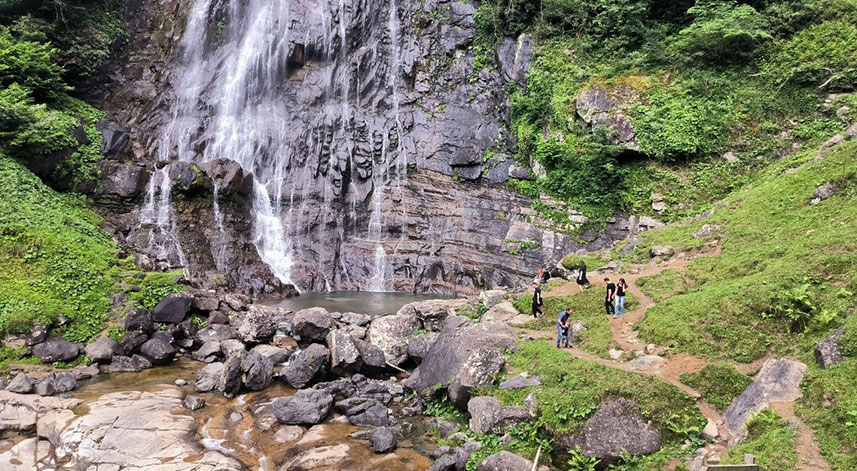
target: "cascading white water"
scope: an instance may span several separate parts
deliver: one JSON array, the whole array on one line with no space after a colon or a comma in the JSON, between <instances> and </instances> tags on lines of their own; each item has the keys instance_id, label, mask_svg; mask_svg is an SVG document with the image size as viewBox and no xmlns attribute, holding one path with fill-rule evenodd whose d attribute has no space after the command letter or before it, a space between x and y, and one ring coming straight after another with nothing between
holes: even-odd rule
<instances>
[{"instance_id":1,"label":"cascading white water","mask_svg":"<svg viewBox=\"0 0 857 471\"><path fill-rule=\"evenodd\" d=\"M400 101L399 14L395 0L390 1L385 22L389 41L390 64L378 78L381 92L363 106L358 79L360 49L349 45L349 14L366 7L344 0L331 0L310 6L286 0L197 0L190 12L181 45L180 63L174 72L174 96L158 142L160 161L205 162L224 158L234 161L253 176L253 241L262 259L281 281L303 287L332 289L350 279L343 246L349 238L371 241L375 248L364 266L371 271L362 289L389 290L391 269L384 245L389 227L398 218L394 210L383 210L384 189L392 186L400 192L407 177L407 157L402 148L403 127L399 114ZM370 139L383 140L379 158L370 156L370 174L357 181L355 156L355 121L359 119ZM215 189L215 227L222 233L223 218ZM301 276L307 279L294 280L295 254L301 254ZM151 200L160 208L163 189L153 187ZM181 248L176 244L164 244L167 259ZM214 253L215 263L220 270L225 263L225 253ZM292 82L290 76L301 70L300 78Z\"/></svg>"},{"instance_id":2,"label":"cascading white water","mask_svg":"<svg viewBox=\"0 0 857 471\"><path fill-rule=\"evenodd\" d=\"M159 260L166 260L175 259L178 265L183 267L186 263L186 259L179 242L171 201L172 181L167 167L162 167L153 174L150 180L143 206L140 211L140 219L142 227L148 229L148 241L149 249L155 254Z\"/></svg>"},{"instance_id":3,"label":"cascading white water","mask_svg":"<svg viewBox=\"0 0 857 471\"><path fill-rule=\"evenodd\" d=\"M212 204L214 216L214 223L219 239L219 244L214 254L214 259L215 265L218 270L224 270L226 263L226 259L228 244L228 236L225 231L224 224L224 217L219 205L219 190L217 182L213 182L213 197Z\"/></svg>"}]
</instances>

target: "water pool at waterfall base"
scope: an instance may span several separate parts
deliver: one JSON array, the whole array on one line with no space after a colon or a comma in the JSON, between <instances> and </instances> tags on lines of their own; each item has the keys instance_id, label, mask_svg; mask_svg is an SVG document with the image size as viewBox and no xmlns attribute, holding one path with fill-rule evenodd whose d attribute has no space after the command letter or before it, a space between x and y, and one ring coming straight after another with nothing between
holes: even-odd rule
<instances>
[{"instance_id":1,"label":"water pool at waterfall base","mask_svg":"<svg viewBox=\"0 0 857 471\"><path fill-rule=\"evenodd\" d=\"M333 291L331 292L322 292L306 293L279 301L266 303L266 305L295 311L315 307L321 307L333 312L353 312L371 315L395 314L400 308L409 303L437 299L453 299L454 296L429 293L377 292L361 291Z\"/></svg>"}]
</instances>

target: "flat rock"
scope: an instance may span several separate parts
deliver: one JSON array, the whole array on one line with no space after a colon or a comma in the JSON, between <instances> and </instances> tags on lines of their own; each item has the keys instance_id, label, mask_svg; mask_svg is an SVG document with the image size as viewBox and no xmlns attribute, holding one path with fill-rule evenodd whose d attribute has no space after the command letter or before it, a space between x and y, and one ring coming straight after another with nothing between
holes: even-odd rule
<instances>
[{"instance_id":1,"label":"flat rock","mask_svg":"<svg viewBox=\"0 0 857 471\"><path fill-rule=\"evenodd\" d=\"M538 386L542 384L538 377L528 376L521 374L509 378L500 383L499 389L503 390L508 389L524 389L529 387Z\"/></svg>"},{"instance_id":2,"label":"flat rock","mask_svg":"<svg viewBox=\"0 0 857 471\"><path fill-rule=\"evenodd\" d=\"M640 371L644 371L658 368L664 365L666 361L663 357L656 355L643 355L631 361L629 367L634 370Z\"/></svg>"},{"instance_id":3,"label":"flat rock","mask_svg":"<svg viewBox=\"0 0 857 471\"><path fill-rule=\"evenodd\" d=\"M278 421L284 424L291 425L315 425L325 420L332 410L333 401L333 397L329 394L323 391L312 389L298 391L294 396L276 399L273 404L273 412Z\"/></svg>"},{"instance_id":4,"label":"flat rock","mask_svg":"<svg viewBox=\"0 0 857 471\"><path fill-rule=\"evenodd\" d=\"M478 471L529 471L532 467L532 463L528 460L518 455L505 451L500 452L489 456L482 461L478 467Z\"/></svg>"}]
</instances>

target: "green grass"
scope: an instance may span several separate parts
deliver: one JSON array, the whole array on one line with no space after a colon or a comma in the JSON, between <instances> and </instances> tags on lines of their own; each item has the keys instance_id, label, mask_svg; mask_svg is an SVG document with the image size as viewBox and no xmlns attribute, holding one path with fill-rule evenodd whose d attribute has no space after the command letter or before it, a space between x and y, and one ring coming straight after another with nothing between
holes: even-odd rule
<instances>
[{"instance_id":1,"label":"green grass","mask_svg":"<svg viewBox=\"0 0 857 471\"><path fill-rule=\"evenodd\" d=\"M765 409L747 423L748 434L742 443L728 450L721 459L722 464L744 464L744 453L749 453L755 455L757 464L764 470L779 471L795 471L797 462L797 454L795 450L795 431L775 412L769 409Z\"/></svg>"},{"instance_id":2,"label":"green grass","mask_svg":"<svg viewBox=\"0 0 857 471\"><path fill-rule=\"evenodd\" d=\"M799 401L796 411L799 416L813 431L822 453L834 471L849 471L857 469L857 388L854 383L857 378L857 359L852 359L826 369L822 369L812 362L802 384L804 395Z\"/></svg>"},{"instance_id":3,"label":"green grass","mask_svg":"<svg viewBox=\"0 0 857 471\"><path fill-rule=\"evenodd\" d=\"M585 351L604 358L608 358L608 349L619 347L613 338L604 304L604 293L602 289L592 288L573 295L561 297L544 297L544 315L525 324L524 328L539 330L546 330L555 334L557 318L562 311L569 307L573 309L572 321L582 321L588 329L581 334L578 347ZM526 295L514 301L514 305L519 311L527 314L531 313L532 295ZM626 297L626 313L636 307L638 303L630 292Z\"/></svg>"},{"instance_id":4,"label":"green grass","mask_svg":"<svg viewBox=\"0 0 857 471\"><path fill-rule=\"evenodd\" d=\"M695 439L705 423L696 405L695 400L675 387L646 375L628 372L604 366L594 362L574 358L545 341L524 342L518 351L508 355L507 367L516 373L526 371L540 378L542 385L521 390L500 390L494 387L481 388L478 393L495 396L506 405L522 405L528 394L533 393L538 401L537 420L550 437L558 437L578 430L604 399L626 397L636 401L642 414L662 433L664 445L661 451L646 459L641 471L659 469L670 456L675 456L680 445L688 438Z\"/></svg>"},{"instance_id":5,"label":"green grass","mask_svg":"<svg viewBox=\"0 0 857 471\"><path fill-rule=\"evenodd\" d=\"M753 380L739 372L733 366L725 364L709 364L697 372L685 373L680 376L681 382L699 392L705 400L716 407L723 414L734 399L742 393Z\"/></svg>"},{"instance_id":6,"label":"green grass","mask_svg":"<svg viewBox=\"0 0 857 471\"><path fill-rule=\"evenodd\" d=\"M169 272L167 273L149 273L141 283L139 291L130 293L131 299L137 302L143 307L147 309L154 309L155 305L167 296L173 294L183 292L185 288L176 281L181 276L181 272Z\"/></svg>"},{"instance_id":7,"label":"green grass","mask_svg":"<svg viewBox=\"0 0 857 471\"><path fill-rule=\"evenodd\" d=\"M27 331L34 322L50 324L62 313L72 321L61 332L68 340L85 341L101 330L101 324L111 306L108 297L116 288L115 280L121 267L116 257L117 248L110 236L101 228L102 220L85 205L85 201L79 196L60 194L49 188L20 164L0 154L0 236L0 333Z\"/></svg>"},{"instance_id":8,"label":"green grass","mask_svg":"<svg viewBox=\"0 0 857 471\"><path fill-rule=\"evenodd\" d=\"M588 271L598 268L607 264L610 260L609 258L596 254L582 255L584 256L572 255L564 257L561 262L563 267L569 270L578 270L580 261L584 261Z\"/></svg>"},{"instance_id":9,"label":"green grass","mask_svg":"<svg viewBox=\"0 0 857 471\"><path fill-rule=\"evenodd\" d=\"M637 279L637 284L643 293L652 298L657 302L659 302L676 295L684 293L688 291L688 286L686 281L676 269L666 269L658 274Z\"/></svg>"},{"instance_id":10,"label":"green grass","mask_svg":"<svg viewBox=\"0 0 857 471\"><path fill-rule=\"evenodd\" d=\"M855 182L857 143L847 143L828 152L824 160L791 174L784 171L815 156L813 148L773 167L751 186L732 195L723 202L727 205L710 217L644 233L644 241L637 249L637 256L643 256L653 244L687 248L698 245L699 241L689 236L703 224L714 223L723 227L722 252L716 257L698 257L690 263L685 275L691 286L687 293L677 294L649 309L646 319L638 326L642 339L702 356L749 362L767 355L783 355L804 352L855 306L852 294L857 287L857 240L853 236L857 227L857 186ZM828 181L840 181L846 189L838 195L815 206L806 204L817 187ZM792 315L802 319L803 324L796 328Z\"/></svg>"}]
</instances>

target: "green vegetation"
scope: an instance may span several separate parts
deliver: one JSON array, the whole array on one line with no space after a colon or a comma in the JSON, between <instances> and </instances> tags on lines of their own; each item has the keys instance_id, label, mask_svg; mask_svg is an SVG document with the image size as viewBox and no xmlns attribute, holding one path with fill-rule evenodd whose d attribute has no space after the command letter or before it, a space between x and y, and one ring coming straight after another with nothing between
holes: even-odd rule
<instances>
[{"instance_id":1,"label":"green vegetation","mask_svg":"<svg viewBox=\"0 0 857 471\"><path fill-rule=\"evenodd\" d=\"M822 369L810 361L810 369L801 385L805 396L798 402L797 413L812 430L822 452L834 471L845 471L857 469L857 414L857 390L854 386L854 382L857 377L857 358L853 358L827 369ZM856 325L851 321L851 329Z\"/></svg>"},{"instance_id":2,"label":"green vegetation","mask_svg":"<svg viewBox=\"0 0 857 471\"><path fill-rule=\"evenodd\" d=\"M765 409L747 423L748 434L742 443L728 450L721 459L722 464L744 464L744 453L750 453L756 456L756 462L763 470L795 471L797 462L797 454L795 448L795 431L773 410Z\"/></svg>"},{"instance_id":3,"label":"green vegetation","mask_svg":"<svg viewBox=\"0 0 857 471\"><path fill-rule=\"evenodd\" d=\"M636 282L640 289L648 296L659 302L673 296L687 292L688 287L687 283L678 271L674 269L666 269L655 275L638 278Z\"/></svg>"},{"instance_id":4,"label":"green vegetation","mask_svg":"<svg viewBox=\"0 0 857 471\"><path fill-rule=\"evenodd\" d=\"M597 254L595 255L586 255L582 256L570 255L563 258L561 262L563 267L569 270L577 270L581 261L585 262L588 272L596 268L603 266L611 260L607 257L602 256Z\"/></svg>"},{"instance_id":5,"label":"green vegetation","mask_svg":"<svg viewBox=\"0 0 857 471\"><path fill-rule=\"evenodd\" d=\"M511 181L510 186L531 197L543 190L597 220L610 218L615 208L653 216L652 193L660 194L668 208L657 216L672 221L708 208L715 201L746 185L793 144L805 145L812 137L798 131L800 127L834 118L835 108L822 106L822 93L853 89L857 75L857 11L852 0L804 0L747 2L728 0L657 2L650 0L548 0L541 2L518 2L511 0L486 0L480 3L475 19L480 35L478 47L527 32L535 37L536 47L525 90L511 90L513 132L518 141L516 158L525 165L538 161L548 173L536 182ZM594 123L577 115L576 104L580 93L598 87L614 102L609 115ZM617 138L616 116L631 120L638 146L627 146ZM735 158L726 161L719 157L729 150ZM831 119L829 123L842 129L842 123Z\"/></svg>"},{"instance_id":6,"label":"green vegetation","mask_svg":"<svg viewBox=\"0 0 857 471\"><path fill-rule=\"evenodd\" d=\"M185 287L177 282L181 275L180 271L170 273L150 273L146 277L140 284L140 291L130 293L131 299L137 302L143 307L150 310L154 308L162 299L172 294L183 292Z\"/></svg>"},{"instance_id":7,"label":"green vegetation","mask_svg":"<svg viewBox=\"0 0 857 471\"><path fill-rule=\"evenodd\" d=\"M752 379L738 372L733 366L725 364L708 364L699 371L682 374L680 378L681 382L699 392L706 401L716 407L721 413L725 413L732 401L738 396L752 383Z\"/></svg>"},{"instance_id":8,"label":"green vegetation","mask_svg":"<svg viewBox=\"0 0 857 471\"><path fill-rule=\"evenodd\" d=\"M101 323L110 307L108 296L116 290L115 280L122 267L116 257L117 248L109 235L101 228L102 220L88 209L81 198L57 193L49 188L20 164L7 157L0 155L0 236L0 332L22 332L28 330L33 322L52 323L61 314L72 321L61 331L68 340L84 341L102 329Z\"/></svg>"},{"instance_id":9,"label":"green vegetation","mask_svg":"<svg viewBox=\"0 0 857 471\"><path fill-rule=\"evenodd\" d=\"M613 338L609 323L609 319L606 315L604 304L604 292L599 289L589 289L574 295L562 297L544 297L543 316L528 323L523 327L533 329L555 331L558 314L570 306L575 311L571 317L572 321L582 321L587 330L580 335L580 343L575 345L585 351L604 358L608 358L608 350L618 346ZM518 310L523 313L531 314L532 294L516 299L513 303ZM634 309L638 303L632 294L628 293L626 299L626 312Z\"/></svg>"},{"instance_id":10,"label":"green vegetation","mask_svg":"<svg viewBox=\"0 0 857 471\"><path fill-rule=\"evenodd\" d=\"M706 421L700 414L694 400L675 387L642 374L631 373L572 357L545 341L523 342L520 350L509 355L507 366L514 371L527 371L539 377L544 385L520 390L500 390L494 387L481 388L479 393L495 396L504 404L521 406L528 394L534 394L538 404L538 420L529 425L530 438L513 443L516 452L532 458L540 441L551 441L557 437L576 431L595 410L603 399L626 397L636 401L643 416L662 432L664 447L655 454L635 461L638 471L660 469L671 456L681 455L680 447L686 439L696 440Z\"/></svg>"},{"instance_id":11,"label":"green vegetation","mask_svg":"<svg viewBox=\"0 0 857 471\"><path fill-rule=\"evenodd\" d=\"M720 224L723 238L721 254L710 257L699 257L690 262L684 276L689 282L688 291L671 297L649 309L646 319L638 326L642 339L662 345L671 345L679 350L715 358L729 358L747 363L763 356L805 352L833 326L840 324L855 305L853 294L857 288L857 277L853 268L857 263L857 247L852 236L856 220L853 161L857 145L848 142L829 151L823 160L791 173L785 171L815 157L816 151L811 148L773 166L757 178L752 187L736 192L724 200L725 207L704 220L693 220L642 234L644 241L637 248L636 256L648 258L647 252L653 244L685 248L698 246L700 241L689 236L705 223ZM807 204L816 187L830 181L839 182L845 190L813 207Z\"/></svg>"}]
</instances>

